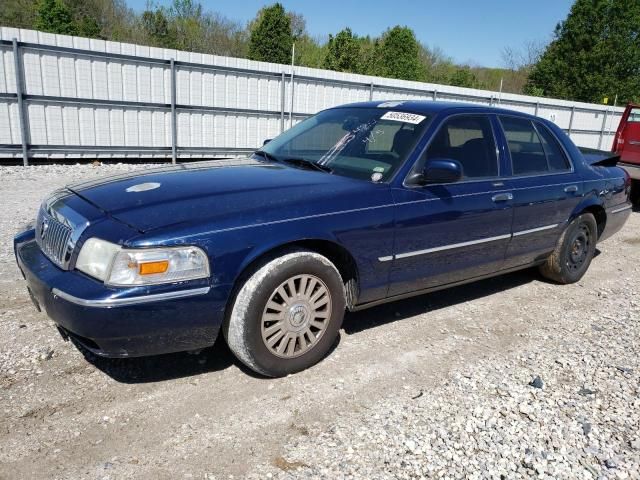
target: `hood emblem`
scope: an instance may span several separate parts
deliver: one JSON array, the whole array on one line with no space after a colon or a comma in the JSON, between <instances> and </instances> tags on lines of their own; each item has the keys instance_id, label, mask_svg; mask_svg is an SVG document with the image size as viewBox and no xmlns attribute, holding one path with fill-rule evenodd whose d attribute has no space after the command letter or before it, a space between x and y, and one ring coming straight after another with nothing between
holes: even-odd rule
<instances>
[{"instance_id":1,"label":"hood emblem","mask_svg":"<svg viewBox=\"0 0 640 480\"><path fill-rule=\"evenodd\" d=\"M162 184L155 182L146 182L148 183L144 183L133 185L131 186L126 189L126 192L130 193L134 193L147 191L152 190L159 188Z\"/></svg>"}]
</instances>

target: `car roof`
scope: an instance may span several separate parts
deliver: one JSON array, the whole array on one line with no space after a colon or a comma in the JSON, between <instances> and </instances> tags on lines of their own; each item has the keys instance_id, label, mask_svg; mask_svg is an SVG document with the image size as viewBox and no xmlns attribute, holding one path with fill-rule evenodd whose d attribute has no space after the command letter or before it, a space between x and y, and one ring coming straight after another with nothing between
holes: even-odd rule
<instances>
[{"instance_id":1,"label":"car roof","mask_svg":"<svg viewBox=\"0 0 640 480\"><path fill-rule=\"evenodd\" d=\"M472 103L460 102L454 102L423 100L382 100L377 101L373 101L352 103L338 106L333 108L370 108L374 107L407 112L425 115L431 115L446 111L466 111L464 112L475 111L478 113L491 113L514 114L525 117L534 118L538 118L526 113L492 106Z\"/></svg>"}]
</instances>

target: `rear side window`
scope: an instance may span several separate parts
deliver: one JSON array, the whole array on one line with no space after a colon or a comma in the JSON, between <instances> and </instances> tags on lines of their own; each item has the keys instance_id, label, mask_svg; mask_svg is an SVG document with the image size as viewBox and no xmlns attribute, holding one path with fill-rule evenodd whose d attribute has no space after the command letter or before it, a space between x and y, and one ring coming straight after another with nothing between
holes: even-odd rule
<instances>
[{"instance_id":1,"label":"rear side window","mask_svg":"<svg viewBox=\"0 0 640 480\"><path fill-rule=\"evenodd\" d=\"M508 145L512 163L513 175L522 175L541 174L570 169L569 165L556 140L547 129L541 126L541 136L537 131L532 122L526 119L505 116L500 118Z\"/></svg>"},{"instance_id":2,"label":"rear side window","mask_svg":"<svg viewBox=\"0 0 640 480\"><path fill-rule=\"evenodd\" d=\"M496 149L491 123L487 117L480 115L461 115L448 119L439 129L426 152L426 161L437 158L447 158L459 161L463 168L463 179L471 179L493 177L498 177L498 167Z\"/></svg>"},{"instance_id":3,"label":"rear side window","mask_svg":"<svg viewBox=\"0 0 640 480\"><path fill-rule=\"evenodd\" d=\"M507 140L511 157L513 173L515 175L522 175L540 173L545 173L549 171L545 154L542 143L535 130L531 121L513 117L499 117Z\"/></svg>"},{"instance_id":4,"label":"rear side window","mask_svg":"<svg viewBox=\"0 0 640 480\"><path fill-rule=\"evenodd\" d=\"M549 167L552 172L563 171L570 170L570 165L565 154L564 153L555 136L550 132L548 128L536 122L536 128L541 138L544 150L547 157Z\"/></svg>"}]
</instances>

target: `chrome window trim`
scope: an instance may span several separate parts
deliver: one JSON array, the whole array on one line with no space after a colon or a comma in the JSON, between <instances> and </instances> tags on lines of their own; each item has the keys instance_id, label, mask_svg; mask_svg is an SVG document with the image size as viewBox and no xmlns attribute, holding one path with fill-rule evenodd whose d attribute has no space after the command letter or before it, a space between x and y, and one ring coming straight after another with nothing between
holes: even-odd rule
<instances>
[{"instance_id":1,"label":"chrome window trim","mask_svg":"<svg viewBox=\"0 0 640 480\"><path fill-rule=\"evenodd\" d=\"M515 180L535 178L563 175L567 175L575 173L574 171L565 170L565 171L550 172L537 174L519 175L512 175L509 177L505 177L506 179ZM572 181L568 181L564 183L572 183ZM536 188L534 187L524 187L527 188ZM553 185L544 185L547 186L555 186ZM559 183L555 185L560 185ZM602 180L597 180L600 181ZM518 188L513 188L516 189Z\"/></svg>"},{"instance_id":2,"label":"chrome window trim","mask_svg":"<svg viewBox=\"0 0 640 480\"><path fill-rule=\"evenodd\" d=\"M80 298L60 290L56 288L52 289L52 294L69 302L83 307L102 308L110 308L137 305L160 301L173 300L207 294L211 287L206 287L196 288L192 289L154 294L125 298L113 298L96 300Z\"/></svg>"},{"instance_id":3,"label":"chrome window trim","mask_svg":"<svg viewBox=\"0 0 640 480\"><path fill-rule=\"evenodd\" d=\"M481 177L483 178L478 178L466 180L462 180L457 182L441 183L436 183L424 185L402 185L408 188L412 189L419 188L423 188L435 186L444 186L459 185L479 183L485 182L500 182L505 180L505 177Z\"/></svg>"}]
</instances>

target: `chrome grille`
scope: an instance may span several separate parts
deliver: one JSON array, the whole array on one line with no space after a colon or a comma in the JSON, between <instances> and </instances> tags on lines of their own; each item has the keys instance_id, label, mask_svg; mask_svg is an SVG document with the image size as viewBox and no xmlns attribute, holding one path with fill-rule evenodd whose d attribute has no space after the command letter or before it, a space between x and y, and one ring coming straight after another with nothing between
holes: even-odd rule
<instances>
[{"instance_id":1,"label":"chrome grille","mask_svg":"<svg viewBox=\"0 0 640 480\"><path fill-rule=\"evenodd\" d=\"M38 215L36 226L36 242L44 254L59 267L67 269L71 247L71 239L73 232L72 228L49 215L42 207Z\"/></svg>"}]
</instances>

